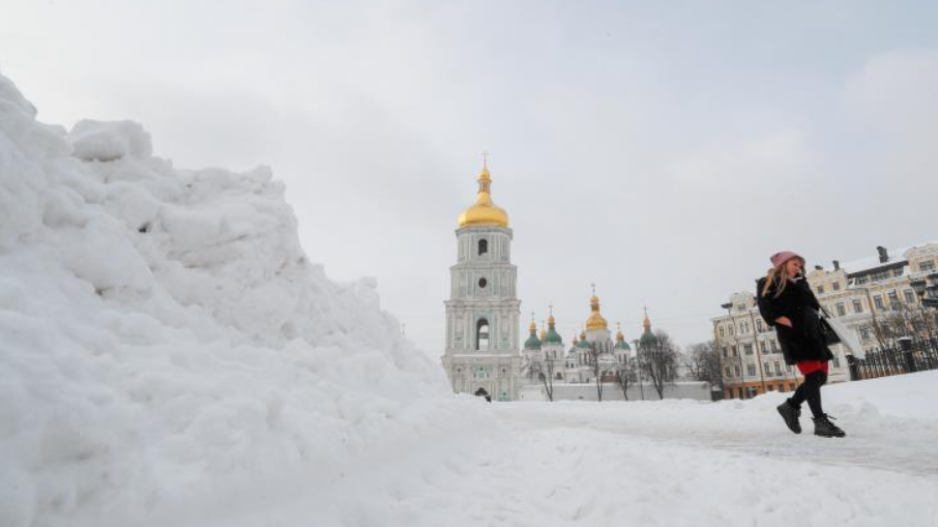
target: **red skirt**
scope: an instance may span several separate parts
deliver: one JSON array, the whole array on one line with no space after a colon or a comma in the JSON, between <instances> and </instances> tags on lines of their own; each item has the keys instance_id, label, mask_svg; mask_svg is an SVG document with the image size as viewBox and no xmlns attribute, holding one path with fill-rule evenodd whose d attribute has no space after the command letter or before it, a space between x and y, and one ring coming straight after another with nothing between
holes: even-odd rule
<instances>
[{"instance_id":1,"label":"red skirt","mask_svg":"<svg viewBox=\"0 0 938 527\"><path fill-rule=\"evenodd\" d=\"M828 361L812 360L798 361L796 365L801 374L805 376L817 371L822 371L826 374L829 370L829 365Z\"/></svg>"}]
</instances>

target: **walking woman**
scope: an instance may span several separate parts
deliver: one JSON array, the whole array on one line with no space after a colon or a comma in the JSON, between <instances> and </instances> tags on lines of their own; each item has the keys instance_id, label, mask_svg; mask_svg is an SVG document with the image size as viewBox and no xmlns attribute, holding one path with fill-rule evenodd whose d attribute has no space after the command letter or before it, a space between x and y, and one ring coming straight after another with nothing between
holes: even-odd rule
<instances>
[{"instance_id":1,"label":"walking woman","mask_svg":"<svg viewBox=\"0 0 938 527\"><path fill-rule=\"evenodd\" d=\"M800 416L802 403L806 401L813 415L815 435L826 437L845 437L845 432L831 422L831 417L823 412L821 397L821 388L827 381L829 362L833 357L819 329L820 304L808 284L804 276L805 260L794 252L784 251L771 256L772 267L766 276L757 282L757 296L760 313L768 325L775 328L786 363L797 367L804 377L804 381L789 399L777 408L789 429L796 434L801 434Z\"/></svg>"}]
</instances>

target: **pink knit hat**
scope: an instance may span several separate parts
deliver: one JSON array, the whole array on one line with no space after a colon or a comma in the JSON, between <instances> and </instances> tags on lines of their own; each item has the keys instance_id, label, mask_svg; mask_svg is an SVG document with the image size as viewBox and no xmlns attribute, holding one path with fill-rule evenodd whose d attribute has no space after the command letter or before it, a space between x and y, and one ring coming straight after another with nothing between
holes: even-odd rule
<instances>
[{"instance_id":1,"label":"pink knit hat","mask_svg":"<svg viewBox=\"0 0 938 527\"><path fill-rule=\"evenodd\" d=\"M800 258L804 263L804 258L797 254L793 252L789 251L784 251L773 254L770 259L773 266L777 267L781 265L789 260L793 258Z\"/></svg>"}]
</instances>

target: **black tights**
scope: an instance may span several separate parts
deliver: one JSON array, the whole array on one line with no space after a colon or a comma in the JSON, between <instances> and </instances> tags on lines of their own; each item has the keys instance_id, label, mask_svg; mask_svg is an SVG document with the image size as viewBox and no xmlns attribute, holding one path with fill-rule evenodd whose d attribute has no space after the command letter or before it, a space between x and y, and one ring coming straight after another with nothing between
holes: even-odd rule
<instances>
[{"instance_id":1,"label":"black tights","mask_svg":"<svg viewBox=\"0 0 938 527\"><path fill-rule=\"evenodd\" d=\"M816 371L805 376L805 380L797 389L789 400L790 404L798 409L806 399L814 417L820 417L824 415L822 408L820 390L827 380L827 373L820 371Z\"/></svg>"}]
</instances>

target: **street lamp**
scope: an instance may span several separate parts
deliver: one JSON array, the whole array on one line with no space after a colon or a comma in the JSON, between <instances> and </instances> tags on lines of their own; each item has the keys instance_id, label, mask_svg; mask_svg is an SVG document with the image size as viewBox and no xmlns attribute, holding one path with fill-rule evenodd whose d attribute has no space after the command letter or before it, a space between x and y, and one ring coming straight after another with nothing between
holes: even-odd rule
<instances>
[{"instance_id":1,"label":"street lamp","mask_svg":"<svg viewBox=\"0 0 938 527\"><path fill-rule=\"evenodd\" d=\"M915 292L920 298L923 306L927 308L938 309L938 272L910 281L911 286Z\"/></svg>"}]
</instances>

